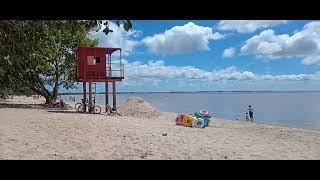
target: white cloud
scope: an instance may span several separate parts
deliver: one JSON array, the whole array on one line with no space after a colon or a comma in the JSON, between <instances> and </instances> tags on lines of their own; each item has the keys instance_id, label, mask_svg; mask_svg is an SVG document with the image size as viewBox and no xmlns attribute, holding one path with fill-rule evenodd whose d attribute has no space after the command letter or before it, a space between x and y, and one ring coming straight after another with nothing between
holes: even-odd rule
<instances>
[{"instance_id":1,"label":"white cloud","mask_svg":"<svg viewBox=\"0 0 320 180\"><path fill-rule=\"evenodd\" d=\"M309 56L305 58L302 60L303 65L304 64L307 65L311 65L316 64L320 65L320 56Z\"/></svg>"},{"instance_id":2,"label":"white cloud","mask_svg":"<svg viewBox=\"0 0 320 180\"><path fill-rule=\"evenodd\" d=\"M122 48L123 55L128 55L133 52L134 48L139 44L139 41L135 40L134 39L140 36L142 32L141 31L133 30L128 31L128 32L123 29L123 25L119 25L121 26L119 28L115 23L111 22L109 22L109 28L113 30L113 32L112 32L107 35L106 36L104 32L101 31L105 28L104 24L99 32L93 31L89 33L89 37L100 40L99 41L99 47L109 47Z\"/></svg>"},{"instance_id":3,"label":"white cloud","mask_svg":"<svg viewBox=\"0 0 320 180\"><path fill-rule=\"evenodd\" d=\"M256 74L252 72L248 71L244 71L240 70L233 66L223 69L219 70L209 71L204 70L191 66L167 66L164 61L158 60L160 61L149 61L148 63L144 63L137 61L133 62L129 62L125 61L125 72L126 76L124 82L128 84L133 83L141 82L148 83L155 81L159 82L168 80L172 80L176 79L184 81L186 83L189 81L196 81L198 82L202 80L206 82L210 82L237 81L297 81L316 80L320 80L320 73L308 74L269 75L267 74Z\"/></svg>"},{"instance_id":4,"label":"white cloud","mask_svg":"<svg viewBox=\"0 0 320 180\"><path fill-rule=\"evenodd\" d=\"M222 57L225 58L230 58L234 56L236 52L236 49L231 47L232 48L228 48L224 50Z\"/></svg>"},{"instance_id":5,"label":"white cloud","mask_svg":"<svg viewBox=\"0 0 320 180\"><path fill-rule=\"evenodd\" d=\"M267 28L270 27L285 23L287 23L287 21L285 20L221 20L218 25L218 29L223 30L236 31L240 33L251 33L259 29Z\"/></svg>"},{"instance_id":6,"label":"white cloud","mask_svg":"<svg viewBox=\"0 0 320 180\"><path fill-rule=\"evenodd\" d=\"M182 26L176 26L170 29L165 31L164 33L156 34L153 36L149 36L143 39L142 41L148 48L151 53L159 54L163 55L170 54L168 55L176 54L189 53L195 51L206 50L210 50L208 45L210 40L217 40L222 38L225 36L217 32L213 33L213 29L209 27L205 27L197 25L191 22L190 22Z\"/></svg>"},{"instance_id":7,"label":"white cloud","mask_svg":"<svg viewBox=\"0 0 320 180\"><path fill-rule=\"evenodd\" d=\"M288 57L298 57L303 59L302 63L307 65L316 64L320 64L320 21L315 21L309 23L305 25L303 29L290 36L288 34L276 35L272 29L265 30L258 35L256 35L251 38L247 40L241 49L241 54L246 55L252 55L263 56L275 59L279 58Z\"/></svg>"},{"instance_id":8,"label":"white cloud","mask_svg":"<svg viewBox=\"0 0 320 180\"><path fill-rule=\"evenodd\" d=\"M218 32L215 32L212 36L211 40L212 39L213 40L217 40L221 39L225 37L226 36Z\"/></svg>"},{"instance_id":9,"label":"white cloud","mask_svg":"<svg viewBox=\"0 0 320 180\"><path fill-rule=\"evenodd\" d=\"M167 66L164 61L150 61L146 63L143 63L139 61L129 62L127 60L123 60L125 67L125 77L123 81L117 84L118 89L121 91L182 91L227 90L276 90L316 90L320 88L318 81L320 80L320 72L308 74L283 74L277 75L263 74L259 74L249 71L241 70L233 66L218 70L209 71L190 66ZM97 86L100 87L99 91L104 91L104 83ZM79 85L77 91L81 90L82 86Z\"/></svg>"}]
</instances>

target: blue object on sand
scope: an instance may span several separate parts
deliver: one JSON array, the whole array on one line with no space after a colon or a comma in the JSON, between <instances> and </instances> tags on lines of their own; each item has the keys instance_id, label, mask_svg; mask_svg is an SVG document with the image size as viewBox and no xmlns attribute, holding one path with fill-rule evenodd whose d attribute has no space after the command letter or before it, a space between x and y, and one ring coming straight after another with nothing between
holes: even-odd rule
<instances>
[{"instance_id":1,"label":"blue object on sand","mask_svg":"<svg viewBox=\"0 0 320 180\"><path fill-rule=\"evenodd\" d=\"M196 118L198 119L195 119L193 123L193 127L198 128L204 128L205 126L205 120L201 118Z\"/></svg>"}]
</instances>

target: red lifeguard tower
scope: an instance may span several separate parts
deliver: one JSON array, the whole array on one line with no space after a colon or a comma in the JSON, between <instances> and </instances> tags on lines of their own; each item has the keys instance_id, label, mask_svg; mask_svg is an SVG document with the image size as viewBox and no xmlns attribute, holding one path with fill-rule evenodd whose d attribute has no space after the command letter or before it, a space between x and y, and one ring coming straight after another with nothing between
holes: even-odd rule
<instances>
[{"instance_id":1,"label":"red lifeguard tower","mask_svg":"<svg viewBox=\"0 0 320 180\"><path fill-rule=\"evenodd\" d=\"M91 95L95 94L96 88L96 82L105 82L105 87L106 95L105 104L106 106L105 111L108 112L109 102L109 97L108 99L109 91L108 85L110 81L112 83L113 105L112 110L116 112L116 81L122 81L124 78L124 67L121 61L122 57L121 52L121 48L107 48L79 47L77 50L77 77L76 82L83 82L83 103L85 112L86 110L86 83L89 82L89 100L88 104L89 108L89 113L92 113L92 103L95 103L95 98ZM119 62L115 63L111 63L112 55L115 51L120 51L120 58ZM95 87L93 92L92 85L94 83Z\"/></svg>"}]
</instances>

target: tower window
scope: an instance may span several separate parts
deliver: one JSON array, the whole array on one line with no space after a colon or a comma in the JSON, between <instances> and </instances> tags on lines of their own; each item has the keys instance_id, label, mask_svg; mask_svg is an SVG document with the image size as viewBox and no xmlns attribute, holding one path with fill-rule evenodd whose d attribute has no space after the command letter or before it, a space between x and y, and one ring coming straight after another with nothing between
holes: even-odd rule
<instances>
[{"instance_id":1,"label":"tower window","mask_svg":"<svg viewBox=\"0 0 320 180\"><path fill-rule=\"evenodd\" d=\"M93 65L100 64L101 63L100 59L101 61L100 57L90 56L87 57L88 65Z\"/></svg>"},{"instance_id":2,"label":"tower window","mask_svg":"<svg viewBox=\"0 0 320 180\"><path fill-rule=\"evenodd\" d=\"M95 63L98 64L100 63L100 57L95 57Z\"/></svg>"}]
</instances>

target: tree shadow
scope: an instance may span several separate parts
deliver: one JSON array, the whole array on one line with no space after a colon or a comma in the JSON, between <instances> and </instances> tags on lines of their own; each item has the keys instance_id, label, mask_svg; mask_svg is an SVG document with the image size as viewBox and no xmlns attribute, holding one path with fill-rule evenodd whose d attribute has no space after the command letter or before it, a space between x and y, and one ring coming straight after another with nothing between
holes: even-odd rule
<instances>
[{"instance_id":1,"label":"tree shadow","mask_svg":"<svg viewBox=\"0 0 320 180\"><path fill-rule=\"evenodd\" d=\"M75 114L82 114L76 111L64 110L50 110L46 112L57 113L62 113Z\"/></svg>"},{"instance_id":2,"label":"tree shadow","mask_svg":"<svg viewBox=\"0 0 320 180\"><path fill-rule=\"evenodd\" d=\"M72 108L68 109L64 109L56 107L53 107L49 105L45 104L14 104L4 103L0 103L0 109L7 108L11 108L28 109L37 109L50 110L47 112L68 113L78 113L75 111L70 111L73 110Z\"/></svg>"},{"instance_id":3,"label":"tree shadow","mask_svg":"<svg viewBox=\"0 0 320 180\"><path fill-rule=\"evenodd\" d=\"M45 109L49 108L49 106L44 104L12 104L4 103L0 103L0 108L15 108L30 109Z\"/></svg>"},{"instance_id":4,"label":"tree shadow","mask_svg":"<svg viewBox=\"0 0 320 180\"><path fill-rule=\"evenodd\" d=\"M69 110L71 109L67 110L48 110L47 112L55 113L59 113L74 114L81 114L96 115L106 115L103 113L98 113L100 114L96 113L98 114L86 112L82 113L74 110Z\"/></svg>"},{"instance_id":5,"label":"tree shadow","mask_svg":"<svg viewBox=\"0 0 320 180\"><path fill-rule=\"evenodd\" d=\"M50 107L49 105L45 104L16 104L0 103L0 109L9 108L29 109L40 109L47 110L47 112L54 113L58 113L75 114L92 114L87 112L83 113L75 111L73 108L66 109L63 109L55 107Z\"/></svg>"}]
</instances>

